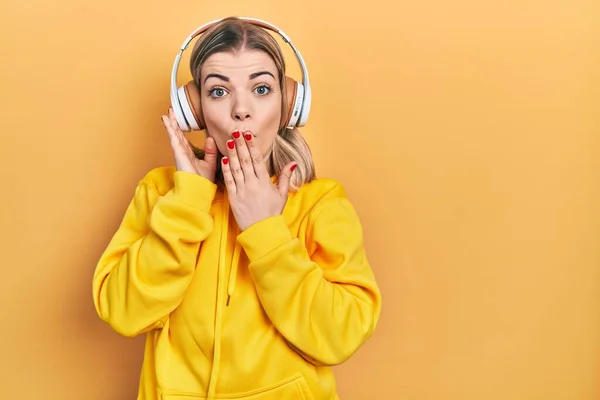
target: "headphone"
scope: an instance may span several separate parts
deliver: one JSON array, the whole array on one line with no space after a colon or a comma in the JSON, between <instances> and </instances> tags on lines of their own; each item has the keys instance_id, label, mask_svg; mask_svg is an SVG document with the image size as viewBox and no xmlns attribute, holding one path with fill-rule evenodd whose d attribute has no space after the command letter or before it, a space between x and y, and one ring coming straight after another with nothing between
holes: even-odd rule
<instances>
[{"instance_id":1,"label":"headphone","mask_svg":"<svg viewBox=\"0 0 600 400\"><path fill-rule=\"evenodd\" d=\"M199 89L193 80L182 86L177 87L176 78L178 69L182 54L192 40L224 19L218 19L209 22L199 27L184 41L175 59L171 76L170 98L172 108L179 126L183 132L189 132L193 130L205 130L202 114ZM287 96L287 116L282 122L282 127L290 128L305 126L309 115L311 106L311 90L306 65L300 53L292 43L290 39L283 31L269 23L258 19L246 17L237 17L255 25L277 33L291 46L299 62L302 72L302 84L286 75L285 80L285 88Z\"/></svg>"}]
</instances>

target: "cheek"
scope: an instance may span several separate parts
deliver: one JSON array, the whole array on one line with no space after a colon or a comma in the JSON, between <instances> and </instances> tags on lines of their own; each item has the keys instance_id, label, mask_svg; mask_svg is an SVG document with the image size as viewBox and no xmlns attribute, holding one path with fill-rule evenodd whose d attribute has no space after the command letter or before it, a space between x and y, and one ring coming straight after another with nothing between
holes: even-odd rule
<instances>
[{"instance_id":1,"label":"cheek","mask_svg":"<svg viewBox=\"0 0 600 400\"><path fill-rule=\"evenodd\" d=\"M226 152L226 141L228 140L226 127L222 123L227 119L223 117L223 111L215 104L211 104L208 102L202 101L202 107L204 119L208 134L215 139L218 150L223 154Z\"/></svg>"},{"instance_id":2,"label":"cheek","mask_svg":"<svg viewBox=\"0 0 600 400\"><path fill-rule=\"evenodd\" d=\"M260 123L260 127L259 131L262 135L265 142L267 142L266 146L269 147L271 142L275 139L278 131L281 119L281 108L280 99L269 104L269 106L264 108L261 113Z\"/></svg>"}]
</instances>

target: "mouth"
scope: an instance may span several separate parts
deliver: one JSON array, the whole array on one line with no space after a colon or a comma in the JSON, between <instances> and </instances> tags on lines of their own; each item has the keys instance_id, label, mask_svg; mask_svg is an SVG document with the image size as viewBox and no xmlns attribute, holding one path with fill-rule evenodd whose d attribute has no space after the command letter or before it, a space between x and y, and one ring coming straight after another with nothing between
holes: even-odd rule
<instances>
[{"instance_id":1,"label":"mouth","mask_svg":"<svg viewBox=\"0 0 600 400\"><path fill-rule=\"evenodd\" d=\"M242 129L238 130L234 130L232 133L233 136L233 132L239 132L244 136L248 134L250 134L254 137L256 137L256 133L255 135L251 130L245 130Z\"/></svg>"}]
</instances>

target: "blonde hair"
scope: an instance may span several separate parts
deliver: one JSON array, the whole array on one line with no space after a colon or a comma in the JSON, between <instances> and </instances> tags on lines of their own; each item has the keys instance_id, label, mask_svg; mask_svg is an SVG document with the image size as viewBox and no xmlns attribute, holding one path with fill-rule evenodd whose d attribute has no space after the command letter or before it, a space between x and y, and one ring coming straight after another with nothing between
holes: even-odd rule
<instances>
[{"instance_id":1,"label":"blonde hair","mask_svg":"<svg viewBox=\"0 0 600 400\"><path fill-rule=\"evenodd\" d=\"M207 58L216 53L223 52L236 52L246 50L260 50L266 52L273 60L278 72L278 78L282 95L281 121L279 129L269 156L268 165L271 169L271 173L279 176L286 165L293 161L297 163L297 167L292 175L290 189L294 190L316 178L315 166L310 148L298 128L286 129L285 124L285 119L288 114L287 109L287 95L285 85L285 63L281 49L273 37L264 29L244 20L233 17L229 17L222 20L204 33L194 46L190 59L190 69L196 85L201 89L200 69ZM224 185L220 162L217 164L216 178L217 184ZM197 157L203 160L204 150L192 146Z\"/></svg>"}]
</instances>

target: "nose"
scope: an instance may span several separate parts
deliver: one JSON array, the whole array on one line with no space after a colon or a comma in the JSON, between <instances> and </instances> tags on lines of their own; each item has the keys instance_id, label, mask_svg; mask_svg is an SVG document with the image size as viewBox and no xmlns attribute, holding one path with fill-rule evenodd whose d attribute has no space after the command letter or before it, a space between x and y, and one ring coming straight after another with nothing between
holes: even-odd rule
<instances>
[{"instance_id":1,"label":"nose","mask_svg":"<svg viewBox=\"0 0 600 400\"><path fill-rule=\"evenodd\" d=\"M236 96L235 102L233 106L232 113L232 117L237 121L245 121L251 119L250 101L244 98L244 96Z\"/></svg>"}]
</instances>

